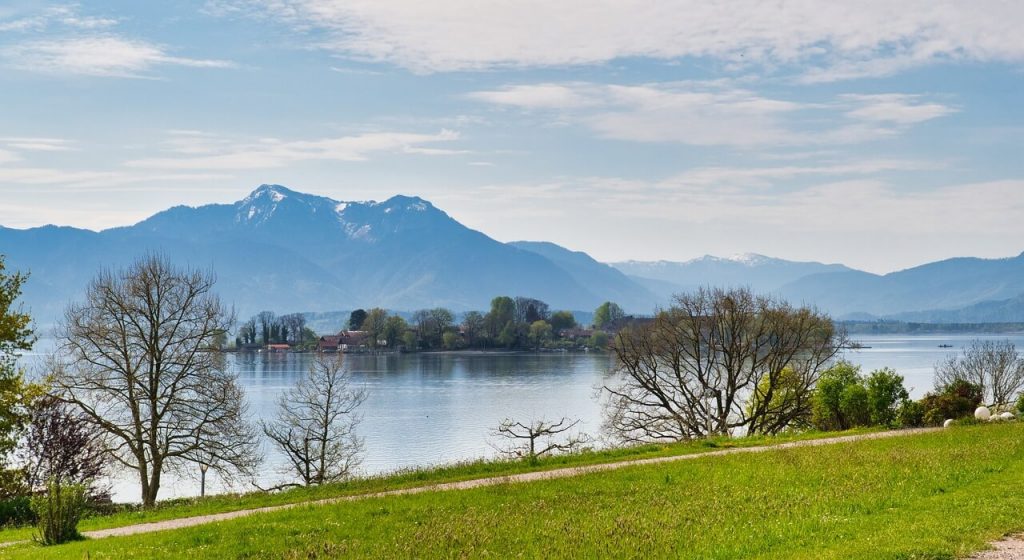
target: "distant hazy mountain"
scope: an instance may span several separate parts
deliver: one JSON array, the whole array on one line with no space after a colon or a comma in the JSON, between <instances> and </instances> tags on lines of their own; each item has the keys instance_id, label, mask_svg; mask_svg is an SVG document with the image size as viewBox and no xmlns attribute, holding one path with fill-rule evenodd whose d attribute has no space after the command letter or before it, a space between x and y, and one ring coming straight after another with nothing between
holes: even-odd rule
<instances>
[{"instance_id":1,"label":"distant hazy mountain","mask_svg":"<svg viewBox=\"0 0 1024 560\"><path fill-rule=\"evenodd\" d=\"M842 265L789 261L756 254L744 254L726 258L707 256L682 262L666 261L629 261L610 263L616 268L661 296L681 291L689 291L702 286L747 286L758 292L772 292L784 285L806 276L819 273L846 271L852 270Z\"/></svg>"},{"instance_id":2,"label":"distant hazy mountain","mask_svg":"<svg viewBox=\"0 0 1024 560\"><path fill-rule=\"evenodd\" d=\"M790 299L812 302L838 316L855 313L867 313L877 316L895 316L902 313L935 310L955 310L981 303L1012 299L1024 292L1024 254L1016 257L1000 259L961 258L949 259L883 275L877 275L859 271L852 271L810 275L794 281L781 288L780 292ZM997 319L983 319L990 322Z\"/></svg>"},{"instance_id":3,"label":"distant hazy mountain","mask_svg":"<svg viewBox=\"0 0 1024 560\"><path fill-rule=\"evenodd\" d=\"M32 276L25 290L25 299L37 319L45 324L57 317L69 300L80 297L85 286L101 267L119 267L148 252L162 252L176 261L213 269L218 275L218 292L244 316L262 309L280 311L322 311L374 306L399 309L446 306L455 310L486 309L492 296L503 295L537 297L559 308L590 310L606 299L620 299L631 311L648 312L655 301L642 287L631 285L640 294L627 300L631 287L629 280L596 278L592 281L578 271L578 263L557 264L534 251L503 244L464 226L423 199L398 195L383 202L345 202L299 193L277 185L263 185L237 203L171 208L135 225L97 232L52 226L23 230L0 228L0 253L6 253L10 269L31 271Z\"/></svg>"},{"instance_id":4,"label":"distant hazy mountain","mask_svg":"<svg viewBox=\"0 0 1024 560\"><path fill-rule=\"evenodd\" d=\"M949 310L935 310L899 313L886 318L908 322L931 323L979 323L988 322L1011 323L1024 323L1024 293L1014 298L995 301L985 301L962 308Z\"/></svg>"},{"instance_id":5,"label":"distant hazy mountain","mask_svg":"<svg viewBox=\"0 0 1024 560\"><path fill-rule=\"evenodd\" d=\"M607 299L615 302L627 309L649 313L661 298L653 292L610 265L597 261L584 252L570 250L550 242L517 241L509 243L511 246L538 254L554 263L567 272L579 284L589 286L597 293L604 294Z\"/></svg>"}]
</instances>

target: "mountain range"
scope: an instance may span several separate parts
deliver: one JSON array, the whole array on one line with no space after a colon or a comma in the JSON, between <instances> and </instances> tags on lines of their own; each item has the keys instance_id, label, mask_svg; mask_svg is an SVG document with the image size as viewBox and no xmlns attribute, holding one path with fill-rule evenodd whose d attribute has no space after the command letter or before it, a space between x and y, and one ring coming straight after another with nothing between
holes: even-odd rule
<instances>
[{"instance_id":1,"label":"mountain range","mask_svg":"<svg viewBox=\"0 0 1024 560\"><path fill-rule=\"evenodd\" d=\"M443 305L456 311L485 310L496 294L541 298L554 308L588 311L608 299L633 313L647 313L669 302L671 294L709 285L749 286L756 291L778 294L792 301L813 304L839 318L922 318L939 321L1023 321L1024 313L1024 255L1005 259L954 258L880 276L836 264L790 261L751 254L728 258L707 256L684 262L665 261L601 263L583 253L546 242L526 241L503 243L465 226L427 201L413 196L395 196L384 201L348 202L297 192L279 185L262 185L236 203L173 207L134 225L98 231L52 226L27 229L0 228L0 254L6 255L8 269L31 272L23 297L27 307L42 326L56 321L69 301L81 298L88 281L102 268L118 268L147 253L162 253L173 261L213 270L218 276L218 292L244 317L261 310L325 312L377 306L403 311Z\"/></svg>"}]
</instances>

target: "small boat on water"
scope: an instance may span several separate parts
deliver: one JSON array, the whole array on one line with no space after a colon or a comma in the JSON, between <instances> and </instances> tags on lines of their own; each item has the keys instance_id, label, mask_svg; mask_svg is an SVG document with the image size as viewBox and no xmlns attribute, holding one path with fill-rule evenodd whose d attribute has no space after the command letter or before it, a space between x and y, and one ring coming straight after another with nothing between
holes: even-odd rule
<instances>
[{"instance_id":1,"label":"small boat on water","mask_svg":"<svg viewBox=\"0 0 1024 560\"><path fill-rule=\"evenodd\" d=\"M953 348L953 345L949 344L941 344L937 346L940 348Z\"/></svg>"}]
</instances>

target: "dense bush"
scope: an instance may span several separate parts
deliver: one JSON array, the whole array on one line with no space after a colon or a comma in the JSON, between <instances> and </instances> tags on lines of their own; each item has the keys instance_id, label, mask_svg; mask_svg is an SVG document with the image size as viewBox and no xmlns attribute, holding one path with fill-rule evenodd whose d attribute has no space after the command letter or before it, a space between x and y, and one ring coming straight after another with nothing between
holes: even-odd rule
<instances>
[{"instance_id":1,"label":"dense bush","mask_svg":"<svg viewBox=\"0 0 1024 560\"><path fill-rule=\"evenodd\" d=\"M59 544L82 538L77 529L78 522L86 510L87 490L85 486L80 484L63 485L57 481L51 481L48 485L46 493L32 498L31 503L32 509L39 519L38 523L39 533L37 538L42 544L47 545Z\"/></svg>"},{"instance_id":2,"label":"dense bush","mask_svg":"<svg viewBox=\"0 0 1024 560\"><path fill-rule=\"evenodd\" d=\"M35 523L37 518L30 505L30 498L25 495L21 495L8 498L0 501L0 527L10 527L28 525Z\"/></svg>"},{"instance_id":3,"label":"dense bush","mask_svg":"<svg viewBox=\"0 0 1024 560\"><path fill-rule=\"evenodd\" d=\"M921 404L924 410L923 420L925 424L934 425L942 424L946 419L959 419L971 415L982 401L982 391L981 386L959 379L941 387L935 392L929 393L922 399Z\"/></svg>"},{"instance_id":4,"label":"dense bush","mask_svg":"<svg viewBox=\"0 0 1024 560\"><path fill-rule=\"evenodd\" d=\"M1022 392L1019 397L1016 404L1016 411L1018 416L1024 418L1024 392Z\"/></svg>"},{"instance_id":5,"label":"dense bush","mask_svg":"<svg viewBox=\"0 0 1024 560\"><path fill-rule=\"evenodd\" d=\"M856 425L855 420L863 418L866 413L866 408L857 410L862 401L866 404L866 396L862 400L853 387L860 387L862 381L858 367L849 362L841 361L822 373L818 381L812 404L812 424L817 429L825 431L848 429Z\"/></svg>"},{"instance_id":6,"label":"dense bush","mask_svg":"<svg viewBox=\"0 0 1024 560\"><path fill-rule=\"evenodd\" d=\"M812 408L812 424L818 430L842 430L863 426L907 427L920 425L923 412L909 401L909 394L903 384L903 378L893 370L886 368L873 371L866 378L860 374L859 367L847 362L840 362L823 373L816 386Z\"/></svg>"},{"instance_id":7,"label":"dense bush","mask_svg":"<svg viewBox=\"0 0 1024 560\"><path fill-rule=\"evenodd\" d=\"M900 406L897 415L898 426L906 428L920 427L924 425L924 415L925 411L921 402L910 400L904 400Z\"/></svg>"},{"instance_id":8,"label":"dense bush","mask_svg":"<svg viewBox=\"0 0 1024 560\"><path fill-rule=\"evenodd\" d=\"M866 381L867 398L871 425L893 427L904 425L899 418L899 414L910 395L903 385L903 377L897 374L894 370L887 368L872 371Z\"/></svg>"}]
</instances>

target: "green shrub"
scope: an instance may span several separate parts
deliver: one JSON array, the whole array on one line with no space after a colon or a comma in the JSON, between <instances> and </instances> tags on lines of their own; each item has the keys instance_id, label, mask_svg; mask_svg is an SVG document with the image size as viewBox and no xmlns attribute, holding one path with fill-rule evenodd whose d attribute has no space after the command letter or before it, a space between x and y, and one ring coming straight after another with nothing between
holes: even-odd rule
<instances>
[{"instance_id":1,"label":"green shrub","mask_svg":"<svg viewBox=\"0 0 1024 560\"><path fill-rule=\"evenodd\" d=\"M908 399L903 401L900 406L897 415L897 426L905 428L910 428L919 427L924 425L924 417L925 411L923 406L920 402L914 401Z\"/></svg>"},{"instance_id":2,"label":"green shrub","mask_svg":"<svg viewBox=\"0 0 1024 560\"><path fill-rule=\"evenodd\" d=\"M859 396L852 393L847 396L847 388L853 386L860 386L862 381L859 371L859 367L845 361L841 361L822 373L818 381L812 401L812 424L816 429L824 431L845 430L855 425L848 416L848 412L859 413L855 405ZM845 412L843 404L845 396L847 403Z\"/></svg>"},{"instance_id":3,"label":"green shrub","mask_svg":"<svg viewBox=\"0 0 1024 560\"><path fill-rule=\"evenodd\" d=\"M970 416L966 416L955 420L953 425L960 426L968 426L979 425L983 423L983 422L972 415Z\"/></svg>"},{"instance_id":4,"label":"green shrub","mask_svg":"<svg viewBox=\"0 0 1024 560\"><path fill-rule=\"evenodd\" d=\"M0 527L11 527L27 525L35 523L37 518L31 508L30 499L26 494L21 496L14 496L0 501Z\"/></svg>"},{"instance_id":5,"label":"green shrub","mask_svg":"<svg viewBox=\"0 0 1024 560\"><path fill-rule=\"evenodd\" d=\"M870 414L868 392L864 386L858 383L846 387L843 392L840 404L840 408L848 427L854 427L867 426L871 424L871 418Z\"/></svg>"},{"instance_id":6,"label":"green shrub","mask_svg":"<svg viewBox=\"0 0 1024 560\"><path fill-rule=\"evenodd\" d=\"M1016 404L1016 412L1019 417L1024 418L1024 392L1022 392L1019 397Z\"/></svg>"},{"instance_id":7,"label":"green shrub","mask_svg":"<svg viewBox=\"0 0 1024 560\"><path fill-rule=\"evenodd\" d=\"M980 404L982 400L982 390L980 386L963 380L956 380L948 385L939 388L938 392L928 394L922 399L921 404L924 409L924 423L931 425L940 425L947 419L958 419L972 415L974 411Z\"/></svg>"},{"instance_id":8,"label":"green shrub","mask_svg":"<svg viewBox=\"0 0 1024 560\"><path fill-rule=\"evenodd\" d=\"M39 519L38 523L39 533L37 540L45 545L59 544L82 538L77 529L78 522L85 511L87 498L87 490L85 486L80 484L63 485L57 481L52 480L47 484L47 493L32 498L31 503L32 509Z\"/></svg>"},{"instance_id":9,"label":"green shrub","mask_svg":"<svg viewBox=\"0 0 1024 560\"><path fill-rule=\"evenodd\" d=\"M871 425L894 427L898 425L898 415L902 403L906 403L910 396L903 384L903 378L890 368L883 368L872 372L867 378L866 383L868 407Z\"/></svg>"}]
</instances>

